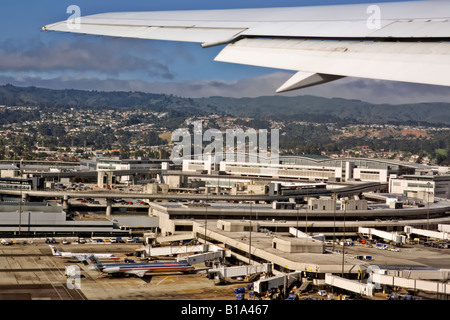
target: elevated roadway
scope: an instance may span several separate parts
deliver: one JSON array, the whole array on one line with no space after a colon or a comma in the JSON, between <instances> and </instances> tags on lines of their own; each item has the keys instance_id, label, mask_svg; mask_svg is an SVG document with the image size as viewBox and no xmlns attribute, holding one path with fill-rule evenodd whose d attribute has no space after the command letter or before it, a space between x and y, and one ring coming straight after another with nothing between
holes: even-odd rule
<instances>
[{"instance_id":1,"label":"elevated roadway","mask_svg":"<svg viewBox=\"0 0 450 320\"><path fill-rule=\"evenodd\" d=\"M140 192L130 192L103 190L79 191L62 191L8 190L0 189L0 195L7 195L21 197L25 200L29 198L58 198L62 200L64 210L73 205L69 203L69 199L81 198L106 199L102 204L84 204L85 207L106 208L107 215L111 215L112 207L121 206L113 203L112 199L139 199L150 202L151 206L156 205L156 201L194 201L229 202L236 204L240 202L261 202L270 203L274 201L289 201L293 198L301 200L309 196L331 196L335 194L339 196L347 196L363 194L369 191L384 188L384 184L374 183L363 183L359 184L348 185L338 189L325 190L321 189L315 190L302 190L296 195L283 196L255 195L220 195L180 193L174 194L151 194ZM339 210L311 211L293 209L277 210L267 207L254 206L252 211L255 216L291 220L297 218L307 217L312 220L326 220L345 216L350 219L390 218L401 219L414 217L419 218L426 215L441 215L450 210L450 201L441 201L426 208L411 207L400 209L392 209L384 208L377 210L349 210L345 211ZM170 215L194 216L205 216L205 207L187 207L185 208L170 208ZM242 211L235 207L227 209L216 208L208 205L208 215L214 216L214 214L230 216L237 216L242 217ZM123 205L128 208L134 205ZM144 207L139 204L139 208ZM82 204L74 204L79 206Z\"/></svg>"},{"instance_id":2,"label":"elevated roadway","mask_svg":"<svg viewBox=\"0 0 450 320\"><path fill-rule=\"evenodd\" d=\"M42 197L46 198L50 197L63 198L98 198L109 199L122 198L156 200L191 200L230 201L265 201L269 202L276 201L288 201L291 199L303 199L309 196L331 196L335 194L339 196L349 196L366 192L383 189L386 184L374 183L364 183L362 184L350 185L335 189L299 190L298 194L285 196L281 195L272 196L266 195L220 195L198 194L151 194L139 192L123 192L98 190L84 191L59 191L53 190L49 191L29 190L10 190L0 189L0 194L7 195L38 197Z\"/></svg>"}]
</instances>

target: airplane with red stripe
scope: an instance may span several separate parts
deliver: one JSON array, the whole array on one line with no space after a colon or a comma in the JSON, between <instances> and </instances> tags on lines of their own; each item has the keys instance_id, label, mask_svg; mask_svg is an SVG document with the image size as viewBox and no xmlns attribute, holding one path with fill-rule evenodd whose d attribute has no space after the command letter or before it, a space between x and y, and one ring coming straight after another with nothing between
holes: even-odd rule
<instances>
[{"instance_id":1,"label":"airplane with red stripe","mask_svg":"<svg viewBox=\"0 0 450 320\"><path fill-rule=\"evenodd\" d=\"M194 270L193 266L186 262L178 262L174 261L166 262L138 263L107 264L100 263L96 257L91 256L88 259L89 264L94 267L94 269L101 271L103 273L114 275L119 275L130 274L135 275L139 277L143 277L146 273L153 272L189 272Z\"/></svg>"}]
</instances>

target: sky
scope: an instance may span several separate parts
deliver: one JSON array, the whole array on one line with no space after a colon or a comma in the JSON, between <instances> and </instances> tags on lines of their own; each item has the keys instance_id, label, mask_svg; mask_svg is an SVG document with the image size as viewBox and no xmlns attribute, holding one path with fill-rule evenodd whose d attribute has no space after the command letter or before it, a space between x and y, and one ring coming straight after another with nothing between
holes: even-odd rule
<instances>
[{"instance_id":1,"label":"sky","mask_svg":"<svg viewBox=\"0 0 450 320\"><path fill-rule=\"evenodd\" d=\"M217 96L248 97L275 95L275 90L294 73L287 71L218 62L213 60L223 47L201 48L198 43L114 38L41 31L43 25L66 20L71 15L66 12L69 6L76 5L80 8L82 16L106 12L186 10L279 7L357 3L370 3L374 1L352 0L230 0L226 1L184 0L155 0L151 1L137 0L80 0L0 0L0 28L0 85L9 83L20 86L33 86L58 89L73 89L116 91L137 91L172 94L187 97ZM450 89L445 87L353 78L346 78L331 83L292 92L283 95L310 95L356 99L377 103L450 102Z\"/></svg>"}]
</instances>

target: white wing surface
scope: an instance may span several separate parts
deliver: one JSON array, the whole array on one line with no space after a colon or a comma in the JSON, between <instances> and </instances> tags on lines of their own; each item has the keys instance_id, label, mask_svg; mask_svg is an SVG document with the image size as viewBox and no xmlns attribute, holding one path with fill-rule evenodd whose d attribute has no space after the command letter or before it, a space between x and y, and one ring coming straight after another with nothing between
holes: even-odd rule
<instances>
[{"instance_id":1,"label":"white wing surface","mask_svg":"<svg viewBox=\"0 0 450 320\"><path fill-rule=\"evenodd\" d=\"M413 1L406 2L306 7L218 10L107 13L81 17L78 25L69 20L45 26L46 30L121 37L178 41L199 42L204 47L227 44L215 60L219 61L298 71L295 75L279 88L278 92L297 89L335 80L346 76L450 86L450 1Z\"/></svg>"}]
</instances>

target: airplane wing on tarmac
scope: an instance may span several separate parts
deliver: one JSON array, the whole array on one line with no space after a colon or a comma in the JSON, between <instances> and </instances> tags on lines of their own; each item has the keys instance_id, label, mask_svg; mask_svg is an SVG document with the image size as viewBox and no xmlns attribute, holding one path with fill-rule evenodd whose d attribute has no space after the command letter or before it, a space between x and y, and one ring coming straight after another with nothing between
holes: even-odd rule
<instances>
[{"instance_id":1,"label":"airplane wing on tarmac","mask_svg":"<svg viewBox=\"0 0 450 320\"><path fill-rule=\"evenodd\" d=\"M331 81L345 77L355 77L450 86L450 1L437 0L382 3L281 8L145 12L120 12L91 15L44 26L44 30L119 37L194 42L201 43L202 47L226 45L214 60L219 61L297 71L298 72L276 91L281 92L298 89Z\"/></svg>"}]
</instances>

